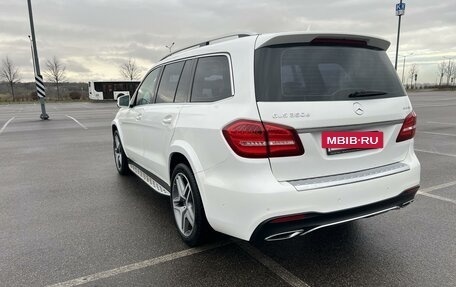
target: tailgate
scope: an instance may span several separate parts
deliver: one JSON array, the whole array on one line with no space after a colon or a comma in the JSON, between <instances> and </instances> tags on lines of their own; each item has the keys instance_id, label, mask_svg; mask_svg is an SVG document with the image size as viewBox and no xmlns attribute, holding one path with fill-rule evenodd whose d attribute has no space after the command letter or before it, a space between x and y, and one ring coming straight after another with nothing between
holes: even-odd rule
<instances>
[{"instance_id":1,"label":"tailgate","mask_svg":"<svg viewBox=\"0 0 456 287\"><path fill-rule=\"evenodd\" d=\"M396 143L396 139L404 119L410 111L410 103L407 97L361 101L342 101L330 105L326 102L294 102L291 108L289 103L279 103L257 102L262 121L283 124L296 129L306 152L302 156L269 158L274 176L279 180L292 180L325 176L352 172L390 164L404 160L409 149L409 142ZM380 149L374 149L328 155L327 150L321 147L321 131L383 131L384 148ZM354 109L360 106L365 111L361 117L356 115Z\"/></svg>"},{"instance_id":2,"label":"tailgate","mask_svg":"<svg viewBox=\"0 0 456 287\"><path fill-rule=\"evenodd\" d=\"M386 53L381 47L373 47L363 38L352 37L348 39L344 36L334 39L317 37L306 43L281 43L257 48L255 52L255 94L259 114L263 122L276 123L292 127L297 130L305 151L302 156L271 157L270 162L272 170L277 179L285 181L349 173L390 164L404 160L410 147L411 141L397 143L396 139L406 116L412 111L410 102ZM322 148L321 137L322 131L383 131L383 148L358 150L345 153L333 153L329 155L326 149Z\"/></svg>"}]
</instances>

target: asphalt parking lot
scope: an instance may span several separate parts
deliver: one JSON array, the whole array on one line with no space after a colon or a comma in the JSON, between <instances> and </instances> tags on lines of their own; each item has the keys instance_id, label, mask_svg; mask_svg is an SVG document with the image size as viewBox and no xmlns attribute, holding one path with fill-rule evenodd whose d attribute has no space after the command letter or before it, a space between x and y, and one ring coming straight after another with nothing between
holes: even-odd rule
<instances>
[{"instance_id":1,"label":"asphalt parking lot","mask_svg":"<svg viewBox=\"0 0 456 287\"><path fill-rule=\"evenodd\" d=\"M117 174L113 163L110 123L117 110L115 103L83 103L47 104L50 121L39 121L39 104L0 105L0 286L299 286L456 286L456 92L422 92L410 94L419 121L415 147L422 166L422 178L421 191L414 203L404 209L348 224L325 229L292 240L254 245L221 236L212 243L202 247L190 249L182 243L174 226L168 199L155 193L136 177L122 177Z\"/></svg>"}]
</instances>

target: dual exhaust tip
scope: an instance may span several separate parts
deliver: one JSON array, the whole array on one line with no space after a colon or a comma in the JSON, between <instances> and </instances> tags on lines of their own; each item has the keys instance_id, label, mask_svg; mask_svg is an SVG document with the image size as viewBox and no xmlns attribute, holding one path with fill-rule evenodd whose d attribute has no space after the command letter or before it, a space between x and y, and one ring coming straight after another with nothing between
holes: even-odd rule
<instances>
[{"instance_id":1,"label":"dual exhaust tip","mask_svg":"<svg viewBox=\"0 0 456 287\"><path fill-rule=\"evenodd\" d=\"M330 223L318 226L314 226L309 228L303 229L294 230L283 232L278 233L267 236L264 240L268 242L285 240L293 238L297 236L303 236L317 230L322 228L336 225L349 222L356 220L373 216L393 210L396 210L404 207L410 204L414 200L412 199L401 204L397 206L395 206L382 210L356 217L351 218Z\"/></svg>"},{"instance_id":2,"label":"dual exhaust tip","mask_svg":"<svg viewBox=\"0 0 456 287\"><path fill-rule=\"evenodd\" d=\"M304 233L304 230L300 229L302 230L296 230L290 231L274 234L269 236L264 239L266 241L278 241L290 239L295 237Z\"/></svg>"}]
</instances>

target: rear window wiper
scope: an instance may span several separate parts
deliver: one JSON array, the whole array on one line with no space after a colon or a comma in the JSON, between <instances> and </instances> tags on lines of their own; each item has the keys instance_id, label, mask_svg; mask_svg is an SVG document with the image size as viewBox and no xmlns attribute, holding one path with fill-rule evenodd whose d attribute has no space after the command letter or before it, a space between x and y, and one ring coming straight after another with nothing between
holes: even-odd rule
<instances>
[{"instance_id":1,"label":"rear window wiper","mask_svg":"<svg viewBox=\"0 0 456 287\"><path fill-rule=\"evenodd\" d=\"M378 96L382 95L386 95L387 93L388 92L380 91L370 90L366 90L364 91L357 91L349 94L348 97L352 98L361 97Z\"/></svg>"}]
</instances>

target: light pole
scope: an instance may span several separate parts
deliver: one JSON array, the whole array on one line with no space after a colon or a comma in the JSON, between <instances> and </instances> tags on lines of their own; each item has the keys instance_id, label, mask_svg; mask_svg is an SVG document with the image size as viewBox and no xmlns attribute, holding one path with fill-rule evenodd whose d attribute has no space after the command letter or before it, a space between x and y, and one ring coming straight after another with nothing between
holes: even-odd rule
<instances>
[{"instance_id":1,"label":"light pole","mask_svg":"<svg viewBox=\"0 0 456 287\"><path fill-rule=\"evenodd\" d=\"M400 32L401 22L401 18L403 14L404 16L405 10L405 3L401 2L403 1L401 0L399 4L396 4L396 16L400 17L399 18L398 23L397 42L396 48L395 65L395 70L397 71L398 56L399 46Z\"/></svg>"},{"instance_id":2,"label":"light pole","mask_svg":"<svg viewBox=\"0 0 456 287\"><path fill-rule=\"evenodd\" d=\"M403 61L402 73L402 77L401 81L403 85L404 83L404 77L405 67L406 57L413 55L414 54L413 52L404 56L400 56L404 58Z\"/></svg>"},{"instance_id":3,"label":"light pole","mask_svg":"<svg viewBox=\"0 0 456 287\"><path fill-rule=\"evenodd\" d=\"M34 58L33 45L33 41L30 35L28 35L28 37L30 41L31 53L32 57L32 61L34 73L36 76L36 70Z\"/></svg>"},{"instance_id":4,"label":"light pole","mask_svg":"<svg viewBox=\"0 0 456 287\"><path fill-rule=\"evenodd\" d=\"M32 41L32 55L34 63L35 77L36 84L37 90L37 94L39 97L41 108L41 112L40 119L44 120L50 119L46 112L45 103L45 98L44 100L45 94L44 85L42 81L42 77L40 71L39 61L37 49L36 44L36 40L34 27L33 16L32 11L31 0L27 0L28 4L29 18L30 20L31 36L30 40Z\"/></svg>"}]
</instances>

